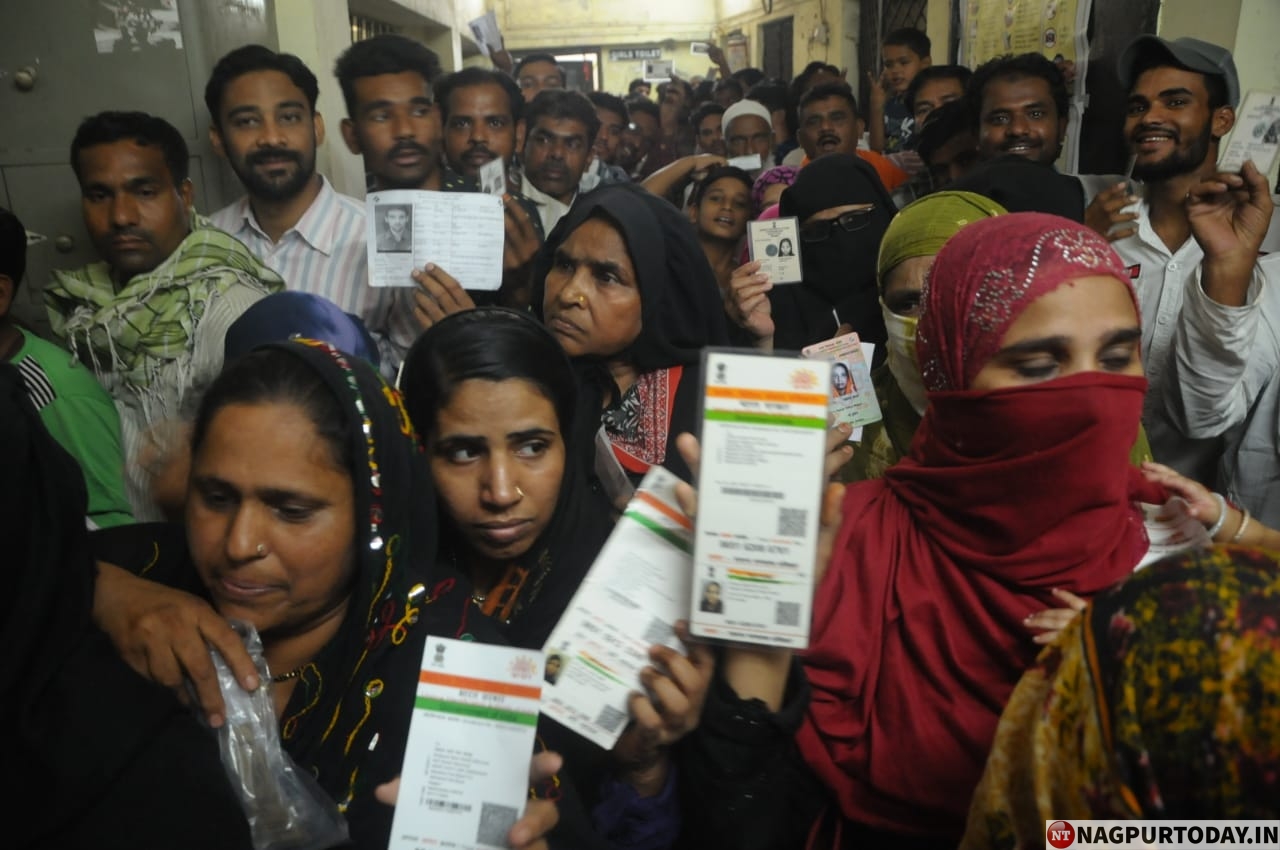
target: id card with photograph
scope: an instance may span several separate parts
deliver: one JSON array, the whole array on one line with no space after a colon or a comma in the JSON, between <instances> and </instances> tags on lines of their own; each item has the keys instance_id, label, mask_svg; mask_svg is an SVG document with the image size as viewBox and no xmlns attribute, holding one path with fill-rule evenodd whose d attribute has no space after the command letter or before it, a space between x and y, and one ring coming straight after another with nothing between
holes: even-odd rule
<instances>
[{"instance_id":1,"label":"id card with photograph","mask_svg":"<svg viewBox=\"0 0 1280 850\"><path fill-rule=\"evenodd\" d=\"M808 645L820 506L823 488L831 362L712 348L704 352L700 469L695 532L690 621L692 635L712 640L802 649Z\"/></svg>"},{"instance_id":2,"label":"id card with photograph","mask_svg":"<svg viewBox=\"0 0 1280 850\"><path fill-rule=\"evenodd\" d=\"M748 222L748 242L750 259L761 263L760 271L768 276L773 284L802 283L802 274L798 219L793 216L761 221Z\"/></svg>"},{"instance_id":3,"label":"id card with photograph","mask_svg":"<svg viewBox=\"0 0 1280 850\"><path fill-rule=\"evenodd\" d=\"M366 199L366 218L369 282L374 287L413 287L412 272L432 262L452 276L467 290L495 291L501 287L505 229L503 199L482 193L411 190L395 190L370 193Z\"/></svg>"},{"instance_id":4,"label":"id card with photograph","mask_svg":"<svg viewBox=\"0 0 1280 850\"><path fill-rule=\"evenodd\" d=\"M630 692L644 690L638 674L651 662L647 650L656 643L682 649L674 630L676 621L686 617L689 607L688 587L692 561L692 523L679 508L674 495L678 477L656 464L649 470L546 643L546 682L543 688L542 712L607 750L613 747L630 718L628 704Z\"/></svg>"},{"instance_id":5,"label":"id card with photograph","mask_svg":"<svg viewBox=\"0 0 1280 850\"><path fill-rule=\"evenodd\" d=\"M402 767L400 792L394 812L389 850L416 850L423 847L452 847L461 850L485 850L508 847L507 834L520 816L528 798L530 760L533 755L544 671L541 653L532 650L427 636Z\"/></svg>"},{"instance_id":6,"label":"id card with photograph","mask_svg":"<svg viewBox=\"0 0 1280 850\"><path fill-rule=\"evenodd\" d=\"M1245 97L1242 105L1236 112L1236 121L1219 164L1219 171L1238 173L1246 160L1251 160L1264 176L1269 174L1280 151L1280 91L1250 91Z\"/></svg>"},{"instance_id":7,"label":"id card with photograph","mask_svg":"<svg viewBox=\"0 0 1280 850\"><path fill-rule=\"evenodd\" d=\"M830 412L836 424L848 424L858 432L863 426L882 420L882 414L871 378L869 366L872 344L861 343L856 333L850 333L804 347L801 352L803 357L827 360L832 363Z\"/></svg>"}]
</instances>

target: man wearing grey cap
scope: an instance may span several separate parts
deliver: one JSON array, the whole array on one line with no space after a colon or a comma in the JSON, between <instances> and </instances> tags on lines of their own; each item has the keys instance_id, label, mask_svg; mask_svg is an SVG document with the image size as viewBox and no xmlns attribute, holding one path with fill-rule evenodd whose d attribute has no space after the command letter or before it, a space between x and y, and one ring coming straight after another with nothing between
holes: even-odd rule
<instances>
[{"instance_id":1,"label":"man wearing grey cap","mask_svg":"<svg viewBox=\"0 0 1280 850\"><path fill-rule=\"evenodd\" d=\"M1212 487L1217 483L1223 448L1220 418L1203 409L1204 403L1229 394L1228 380L1238 385L1259 327L1263 292L1280 285L1277 266L1257 258L1274 207L1264 175L1248 162L1239 174L1218 172L1217 163L1221 140L1233 127L1240 83L1229 50L1194 38L1167 40L1144 34L1133 41L1120 56L1119 77L1129 93L1124 135L1133 160L1133 175L1143 183L1134 234L1113 243L1137 285L1143 320L1142 354L1150 384L1143 419L1155 458Z\"/></svg>"}]
</instances>

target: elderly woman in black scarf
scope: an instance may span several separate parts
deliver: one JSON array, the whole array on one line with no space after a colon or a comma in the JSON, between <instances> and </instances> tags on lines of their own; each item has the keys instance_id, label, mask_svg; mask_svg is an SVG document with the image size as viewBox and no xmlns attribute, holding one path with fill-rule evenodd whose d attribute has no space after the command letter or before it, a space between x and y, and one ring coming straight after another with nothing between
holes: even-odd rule
<instances>
[{"instance_id":1,"label":"elderly woman in black scarf","mask_svg":"<svg viewBox=\"0 0 1280 850\"><path fill-rule=\"evenodd\" d=\"M881 239L897 208L870 164L853 154L828 154L805 166L781 197L779 217L795 216L799 220L803 282L798 285L775 286L753 261L735 270L725 307L735 327L734 342L759 348L797 351L808 345L836 336L840 329L856 331L863 341L876 343L878 355L887 337L878 301L875 265Z\"/></svg>"},{"instance_id":2,"label":"elderly woman in black scarf","mask_svg":"<svg viewBox=\"0 0 1280 850\"><path fill-rule=\"evenodd\" d=\"M700 380L700 353L705 346L729 344L728 333L717 283L691 223L671 204L632 185L611 185L581 196L553 231L535 263L533 308L572 360L582 382L578 408L579 425L592 434L603 425L613 455L632 482L638 482L651 465L661 464L687 480L691 475L673 445L678 433L695 430Z\"/></svg>"}]
</instances>

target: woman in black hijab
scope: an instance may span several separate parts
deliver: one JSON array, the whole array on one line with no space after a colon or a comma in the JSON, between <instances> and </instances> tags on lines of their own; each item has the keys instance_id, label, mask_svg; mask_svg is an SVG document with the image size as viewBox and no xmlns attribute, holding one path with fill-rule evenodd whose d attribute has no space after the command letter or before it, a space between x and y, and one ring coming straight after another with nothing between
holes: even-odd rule
<instances>
[{"instance_id":1,"label":"woman in black hijab","mask_svg":"<svg viewBox=\"0 0 1280 850\"><path fill-rule=\"evenodd\" d=\"M729 343L719 288L691 223L671 204L633 185L604 186L581 196L552 232L535 263L533 309L567 352L582 381L576 426L593 434L603 423L614 457L633 482L638 482L651 465L661 464L687 480L690 474L673 445L677 434L695 430L700 378L698 372L702 348Z\"/></svg>"},{"instance_id":2,"label":"woman in black hijab","mask_svg":"<svg viewBox=\"0 0 1280 850\"><path fill-rule=\"evenodd\" d=\"M501 643L501 637L483 617L472 617L465 578L445 572L437 562L436 505L422 450L398 394L386 385L372 365L318 341L302 339L262 346L230 363L206 392L193 427L191 480L184 525L130 525L98 533L93 540L98 558L210 602L221 616L253 623L262 639L283 748L338 806L347 821L354 850L378 850L388 845L394 809L375 799L375 788L399 774L412 715L424 645L428 635Z\"/></svg>"},{"instance_id":3,"label":"woman in black hijab","mask_svg":"<svg viewBox=\"0 0 1280 850\"><path fill-rule=\"evenodd\" d=\"M876 343L878 355L887 337L878 301L876 265L880 241L897 209L871 164L852 154L827 154L805 166L781 196L779 216L799 219L803 282L798 285L773 286L752 262L737 269L730 284L734 292L728 309L736 324L735 340L738 344L792 351L835 336L841 324L850 326L863 341Z\"/></svg>"},{"instance_id":4,"label":"woman in black hijab","mask_svg":"<svg viewBox=\"0 0 1280 850\"><path fill-rule=\"evenodd\" d=\"M399 384L412 422L423 437L440 505L441 557L471 578L476 606L501 623L511 644L541 649L614 526L607 504L591 494L582 462L595 434L572 432L578 398L576 375L555 338L529 314L498 307L480 307L448 317L424 332L407 354ZM478 406L476 401L492 403L492 409Z\"/></svg>"}]
</instances>

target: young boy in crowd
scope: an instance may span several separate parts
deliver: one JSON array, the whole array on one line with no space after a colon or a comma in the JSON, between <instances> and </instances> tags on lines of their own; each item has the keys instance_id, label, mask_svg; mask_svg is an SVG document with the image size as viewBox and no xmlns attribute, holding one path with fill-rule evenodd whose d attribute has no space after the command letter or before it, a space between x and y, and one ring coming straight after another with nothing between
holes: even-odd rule
<instances>
[{"instance_id":1,"label":"young boy in crowd","mask_svg":"<svg viewBox=\"0 0 1280 850\"><path fill-rule=\"evenodd\" d=\"M872 150L888 154L911 149L913 145L914 119L906 103L905 94L916 74L931 65L931 42L926 34L914 28L903 28L892 31L885 37L881 51L883 71L878 78L870 74L869 121L869 145Z\"/></svg>"}]
</instances>

